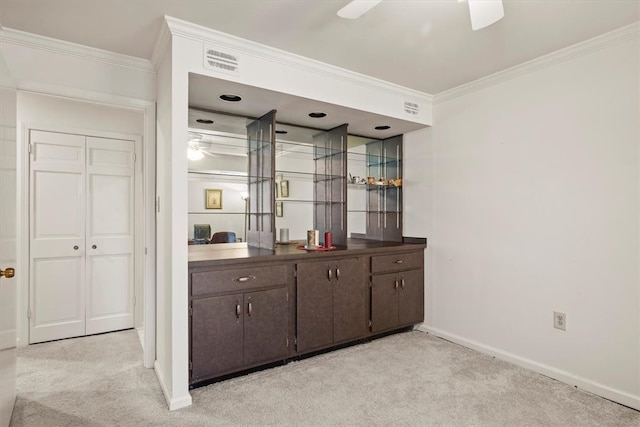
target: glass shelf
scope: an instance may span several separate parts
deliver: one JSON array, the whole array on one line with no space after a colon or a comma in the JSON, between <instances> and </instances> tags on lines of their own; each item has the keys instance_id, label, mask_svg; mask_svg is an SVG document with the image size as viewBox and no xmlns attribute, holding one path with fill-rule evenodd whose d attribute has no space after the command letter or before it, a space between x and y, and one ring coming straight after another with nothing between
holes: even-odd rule
<instances>
[{"instance_id":1,"label":"glass shelf","mask_svg":"<svg viewBox=\"0 0 640 427\"><path fill-rule=\"evenodd\" d=\"M312 172L301 172L286 170L276 170L276 182L283 180L294 180L314 182L318 182L326 180L344 179L345 178L341 175L316 174Z\"/></svg>"},{"instance_id":2,"label":"glass shelf","mask_svg":"<svg viewBox=\"0 0 640 427\"><path fill-rule=\"evenodd\" d=\"M188 214L191 215L245 215L245 212L232 212L226 211L228 212L221 211L223 212L205 211L189 211Z\"/></svg>"}]
</instances>

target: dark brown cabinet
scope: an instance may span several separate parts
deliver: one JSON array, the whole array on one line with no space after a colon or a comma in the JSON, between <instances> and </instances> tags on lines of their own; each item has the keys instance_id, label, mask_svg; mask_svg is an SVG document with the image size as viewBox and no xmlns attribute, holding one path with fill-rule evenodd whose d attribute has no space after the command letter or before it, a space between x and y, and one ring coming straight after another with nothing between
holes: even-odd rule
<instances>
[{"instance_id":1,"label":"dark brown cabinet","mask_svg":"<svg viewBox=\"0 0 640 427\"><path fill-rule=\"evenodd\" d=\"M285 265L262 267L248 265L243 268L228 270L195 272L191 273L190 341L191 351L190 384L259 365L286 359L288 352L289 292L286 283L286 275L287 269Z\"/></svg>"},{"instance_id":2,"label":"dark brown cabinet","mask_svg":"<svg viewBox=\"0 0 640 427\"><path fill-rule=\"evenodd\" d=\"M351 248L327 253L309 253L290 247L277 248L274 254L265 254L264 250L255 251L253 256L242 255L242 262L229 257L229 251L211 250L211 260L202 261L203 248L195 250L189 266L190 302L190 386L198 386L208 380L346 344L423 322L424 313L424 244L394 244L379 242L350 240Z\"/></svg>"},{"instance_id":3,"label":"dark brown cabinet","mask_svg":"<svg viewBox=\"0 0 640 427\"><path fill-rule=\"evenodd\" d=\"M422 257L424 253L420 252L372 257L371 300L371 332L376 333L391 330L401 327L421 323L424 318L424 271Z\"/></svg>"},{"instance_id":4,"label":"dark brown cabinet","mask_svg":"<svg viewBox=\"0 0 640 427\"><path fill-rule=\"evenodd\" d=\"M192 305L192 324L191 328L192 350L192 382L222 375L248 367L285 359L287 354L287 290L285 286L275 289L223 296L195 299Z\"/></svg>"},{"instance_id":5,"label":"dark brown cabinet","mask_svg":"<svg viewBox=\"0 0 640 427\"><path fill-rule=\"evenodd\" d=\"M296 332L298 353L302 353L363 337L367 334L367 316L366 312L367 278L366 264L364 258L351 258L353 259L330 260L297 264L297 327Z\"/></svg>"}]
</instances>

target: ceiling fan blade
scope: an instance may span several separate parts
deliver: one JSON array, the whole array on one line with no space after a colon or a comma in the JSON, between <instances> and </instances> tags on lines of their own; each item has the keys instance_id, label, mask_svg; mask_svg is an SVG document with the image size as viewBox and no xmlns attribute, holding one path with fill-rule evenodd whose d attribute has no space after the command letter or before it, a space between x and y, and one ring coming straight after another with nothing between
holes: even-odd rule
<instances>
[{"instance_id":1,"label":"ceiling fan blade","mask_svg":"<svg viewBox=\"0 0 640 427\"><path fill-rule=\"evenodd\" d=\"M363 15L383 0L354 0L349 3L338 11L337 14L339 17L347 19L357 19Z\"/></svg>"},{"instance_id":2,"label":"ceiling fan blade","mask_svg":"<svg viewBox=\"0 0 640 427\"><path fill-rule=\"evenodd\" d=\"M476 31L486 27L498 21L504 17L503 0L468 0L472 30Z\"/></svg>"}]
</instances>

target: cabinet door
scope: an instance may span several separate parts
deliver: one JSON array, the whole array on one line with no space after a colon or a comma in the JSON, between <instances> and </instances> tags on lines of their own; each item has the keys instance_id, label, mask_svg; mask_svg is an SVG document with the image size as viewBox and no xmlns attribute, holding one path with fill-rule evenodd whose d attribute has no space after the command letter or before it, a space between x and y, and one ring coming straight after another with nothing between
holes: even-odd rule
<instances>
[{"instance_id":1,"label":"cabinet door","mask_svg":"<svg viewBox=\"0 0 640 427\"><path fill-rule=\"evenodd\" d=\"M224 374L240 368L243 364L243 337L242 294L198 299L192 300L191 333L191 358L193 366L191 377L191 382Z\"/></svg>"},{"instance_id":2,"label":"cabinet door","mask_svg":"<svg viewBox=\"0 0 640 427\"><path fill-rule=\"evenodd\" d=\"M365 260L359 258L342 260L337 263L334 272L335 279L333 287L333 340L337 343L366 336L367 331L366 299L367 293L367 276Z\"/></svg>"},{"instance_id":3,"label":"cabinet door","mask_svg":"<svg viewBox=\"0 0 640 427\"><path fill-rule=\"evenodd\" d=\"M423 322L424 318L424 298L423 271L421 268L420 270L411 270L398 273L400 284L400 288L398 296L399 300L399 325L405 325L414 324Z\"/></svg>"},{"instance_id":4,"label":"cabinet door","mask_svg":"<svg viewBox=\"0 0 640 427\"><path fill-rule=\"evenodd\" d=\"M286 286L275 289L244 294L244 362L246 366L274 361L285 358L287 353L287 320L288 310Z\"/></svg>"},{"instance_id":5,"label":"cabinet door","mask_svg":"<svg viewBox=\"0 0 640 427\"><path fill-rule=\"evenodd\" d=\"M372 277L371 315L372 325L372 332L378 332L391 329L398 325L399 312L398 311L398 292L399 284L397 274L391 274L377 275Z\"/></svg>"},{"instance_id":6,"label":"cabinet door","mask_svg":"<svg viewBox=\"0 0 640 427\"><path fill-rule=\"evenodd\" d=\"M331 268L330 262L314 262L297 264L297 350L301 352L329 345L333 342L333 329L332 324L333 300L332 281L328 273Z\"/></svg>"}]
</instances>

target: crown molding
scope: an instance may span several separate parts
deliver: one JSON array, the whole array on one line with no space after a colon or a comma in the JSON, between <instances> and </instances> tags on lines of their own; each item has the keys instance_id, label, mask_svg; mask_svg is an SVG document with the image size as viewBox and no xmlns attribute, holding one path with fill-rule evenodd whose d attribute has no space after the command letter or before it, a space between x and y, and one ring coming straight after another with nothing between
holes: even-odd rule
<instances>
[{"instance_id":1,"label":"crown molding","mask_svg":"<svg viewBox=\"0 0 640 427\"><path fill-rule=\"evenodd\" d=\"M507 81L512 79L566 62L638 37L640 33L640 21L634 23L595 37L526 62L506 69L471 82L439 93L433 96L434 105Z\"/></svg>"},{"instance_id":2,"label":"crown molding","mask_svg":"<svg viewBox=\"0 0 640 427\"><path fill-rule=\"evenodd\" d=\"M144 59L112 52L43 36L3 27L0 30L0 42L44 51L76 58L84 60L102 63L149 73L155 73L154 69L150 61Z\"/></svg>"},{"instance_id":3,"label":"crown molding","mask_svg":"<svg viewBox=\"0 0 640 427\"><path fill-rule=\"evenodd\" d=\"M153 53L152 51L151 63L156 71L163 57L170 42L171 36L171 32L167 23L168 16L164 16L164 19L161 25L161 28L155 43Z\"/></svg>"},{"instance_id":4,"label":"crown molding","mask_svg":"<svg viewBox=\"0 0 640 427\"><path fill-rule=\"evenodd\" d=\"M389 93L400 94L404 96L430 103L432 99L432 95L338 67L272 47L244 39L169 16L164 16L169 32L173 35L204 43L209 43L228 48L241 53L268 61L278 63L284 66L343 81L373 90L383 90ZM166 38L162 31L161 36Z\"/></svg>"}]
</instances>

